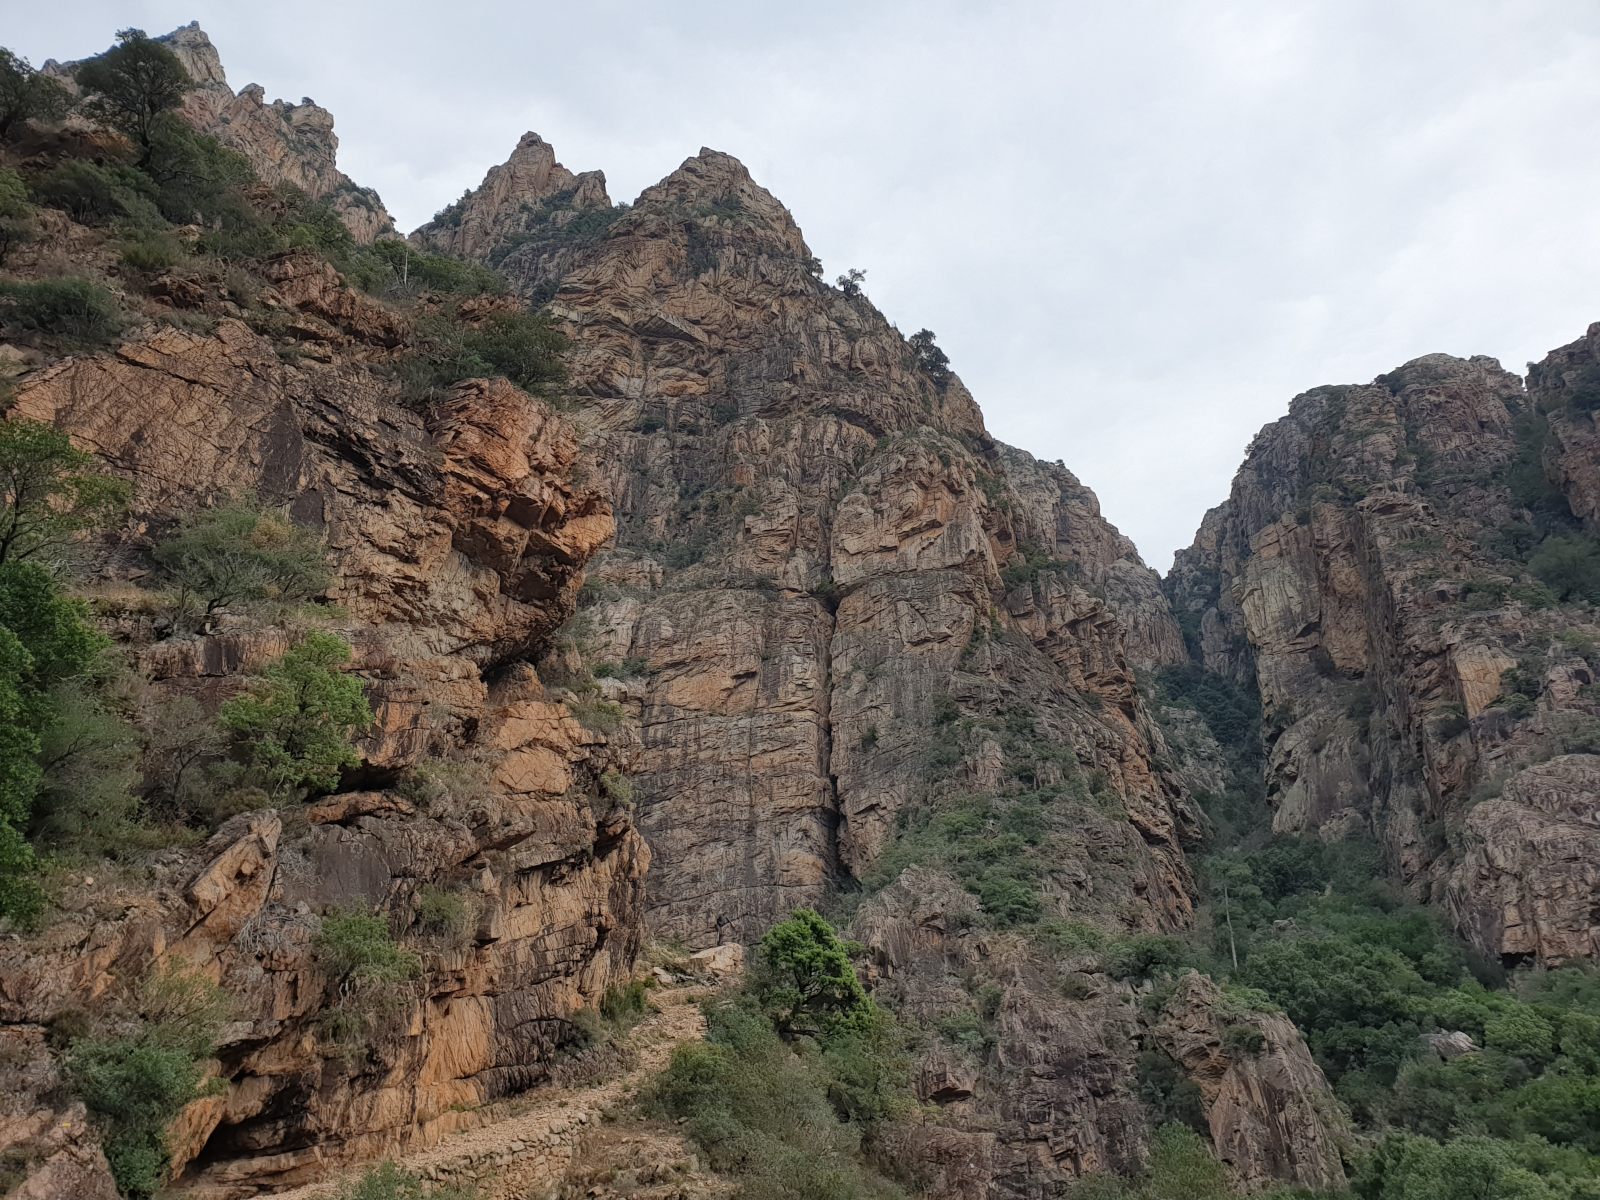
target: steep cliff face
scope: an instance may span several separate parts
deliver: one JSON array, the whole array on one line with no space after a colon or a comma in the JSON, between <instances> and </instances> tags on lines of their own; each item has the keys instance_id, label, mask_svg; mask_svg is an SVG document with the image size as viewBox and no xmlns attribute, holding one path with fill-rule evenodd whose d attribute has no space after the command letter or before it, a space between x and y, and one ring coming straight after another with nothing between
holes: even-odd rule
<instances>
[{"instance_id":1,"label":"steep cliff face","mask_svg":"<svg viewBox=\"0 0 1600 1200\"><path fill-rule=\"evenodd\" d=\"M1258 435L1224 505L1207 515L1194 546L1180 554L1169 582L1174 602L1204 665L1260 689L1268 747L1266 782L1277 831L1333 835L1370 829L1381 839L1396 872L1419 896L1445 905L1465 934L1487 953L1550 962L1593 956L1600 947L1592 914L1592 814L1571 796L1592 750L1595 615L1582 601L1562 602L1529 573L1530 548L1564 518L1567 498L1580 511L1587 472L1577 451L1591 418L1541 412L1554 403L1490 361L1434 355L1414 361L1364 387L1321 387L1294 400L1289 415ZM1570 349L1553 356L1546 389L1560 388L1566 361L1585 353ZM1547 498L1542 465L1564 489ZM1545 761L1576 749L1577 761Z\"/></svg>"},{"instance_id":2,"label":"steep cliff face","mask_svg":"<svg viewBox=\"0 0 1600 1200\"><path fill-rule=\"evenodd\" d=\"M293 255L276 265L281 302L297 296L329 362L283 348L232 319L207 334L160 327L109 352L69 359L22 379L11 415L52 423L125 476L134 487L130 520L97 571L109 616L152 687L151 704L184 695L211 707L292 643L294 628L233 619L199 637L157 637L139 592L142 547L181 512L228 494L286 503L297 521L325 531L335 573L333 627L350 641L377 720L360 746L366 790L342 791L304 808L261 809L232 818L202 847L162 854L147 881L116 871L72 886L59 919L0 963L0 1015L44 1079L34 1113L52 1114L45 1029L69 1014L109 1002L153 965L187 963L222 984L234 1007L212 1068L219 1090L188 1108L170 1137L180 1184L198 1196L239 1196L318 1175L332 1162L375 1157L432 1140L470 1120L470 1108L537 1083L574 1032L574 1014L632 968L641 940L640 904L649 851L600 782L605 769L627 769L632 750L582 726L524 662L572 610L584 563L614 528L608 504L578 477L573 429L541 402L499 380L462 383L428 421L399 405L394 385L362 363L405 327L372 323L373 303L345 292L316 260ZM422 975L401 986L381 1035L352 1053L329 1030L342 1001L313 944L320 916L354 908L378 913L422 954ZM481 764L481 779L424 794L392 790L400 771L426 758ZM431 939L419 924L419 896L430 886L457 894L471 922L454 940ZM82 1109L46 1119L83 1135Z\"/></svg>"},{"instance_id":3,"label":"steep cliff face","mask_svg":"<svg viewBox=\"0 0 1600 1200\"><path fill-rule=\"evenodd\" d=\"M526 133L506 162L490 169L481 185L445 209L412 235L413 242L436 252L481 261L502 271L525 294L542 298L574 264L579 253L615 218L602 171L590 171L575 175L556 161L553 148L535 133Z\"/></svg>"},{"instance_id":4,"label":"steep cliff face","mask_svg":"<svg viewBox=\"0 0 1600 1200\"><path fill-rule=\"evenodd\" d=\"M993 1054L934 1044L918 1067L938 1116L912 1135L936 1195L1031 1196L1086 1171L1137 1165L1146 1134L1132 1060L1156 1035L1137 1017L1131 991L1085 959L1075 972L1005 924L1037 916L1119 934L1184 928L1193 918L1193 886L1181 844L1202 829L1133 673L1186 660L1182 637L1158 582L1070 472L994 442L962 383L888 324L866 297L825 286L793 217L730 156L705 149L627 207L562 244L566 273L552 282L548 254L513 283L550 304L569 336L572 413L618 515L616 544L598 558L559 662L603 675L641 746L633 787L653 862L648 889L650 928L694 946L753 939L791 910L864 885L873 893L851 930L867 947L885 997L926 1029L971 1016L981 984L995 991ZM416 236L430 246L492 245L539 194L570 202L573 183L534 137L456 208L459 233L435 223ZM964 835L995 857L986 868L964 853ZM1065 999L1064 972L1093 998ZM1027 831L1012 847L1002 828Z\"/></svg>"}]
</instances>

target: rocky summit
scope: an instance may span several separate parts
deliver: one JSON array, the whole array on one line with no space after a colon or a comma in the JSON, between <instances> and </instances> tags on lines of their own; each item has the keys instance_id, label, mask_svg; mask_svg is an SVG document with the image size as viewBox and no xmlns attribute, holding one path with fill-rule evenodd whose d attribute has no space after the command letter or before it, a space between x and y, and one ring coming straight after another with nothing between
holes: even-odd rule
<instances>
[{"instance_id":1,"label":"rocky summit","mask_svg":"<svg viewBox=\"0 0 1600 1200\"><path fill-rule=\"evenodd\" d=\"M730 154L703 148L626 205L530 131L479 185L403 239L377 197L340 172L329 113L232 89L208 36L195 24L69 65L0 61L20 110L0 128L0 990L0 1195L59 1197L900 1197L1587 1197L1600 1179L1600 544L1600 324L1518 377L1490 359L1424 355L1367 384L1314 387L1255 438L1234 483L1163 580L1068 469L997 441L931 333L901 334L849 273L828 284L793 215Z\"/></svg>"}]
</instances>

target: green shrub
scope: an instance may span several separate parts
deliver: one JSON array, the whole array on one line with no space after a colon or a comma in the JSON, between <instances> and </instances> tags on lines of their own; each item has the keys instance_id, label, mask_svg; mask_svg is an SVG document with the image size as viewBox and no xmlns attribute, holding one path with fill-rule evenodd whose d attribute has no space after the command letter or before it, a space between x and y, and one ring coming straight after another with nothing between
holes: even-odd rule
<instances>
[{"instance_id":1,"label":"green shrub","mask_svg":"<svg viewBox=\"0 0 1600 1200\"><path fill-rule=\"evenodd\" d=\"M121 257L122 266L131 270L155 274L169 270L184 260L185 254L181 245L168 233L156 231L148 231L140 234L124 244Z\"/></svg>"},{"instance_id":2,"label":"green shrub","mask_svg":"<svg viewBox=\"0 0 1600 1200\"><path fill-rule=\"evenodd\" d=\"M135 169L119 165L101 165L82 159L67 159L32 183L31 192L37 203L62 211L81 224L104 225L123 218L131 218L144 222L159 218L155 204L156 188L148 177Z\"/></svg>"},{"instance_id":3,"label":"green shrub","mask_svg":"<svg viewBox=\"0 0 1600 1200\"><path fill-rule=\"evenodd\" d=\"M709 1010L707 1041L679 1046L668 1067L643 1096L648 1111L681 1122L685 1133L701 1147L713 1168L736 1178L744 1195L769 1200L890 1200L902 1193L860 1161L863 1120L841 1116L829 1094L840 1085L826 1056L797 1054L758 1013L734 1004L723 1004Z\"/></svg>"},{"instance_id":4,"label":"green shrub","mask_svg":"<svg viewBox=\"0 0 1600 1200\"><path fill-rule=\"evenodd\" d=\"M1546 539L1528 560L1529 570L1561 601L1600 599L1600 546L1582 536L1554 536Z\"/></svg>"},{"instance_id":5,"label":"green shrub","mask_svg":"<svg viewBox=\"0 0 1600 1200\"><path fill-rule=\"evenodd\" d=\"M419 967L416 957L396 944L383 920L368 913L349 912L327 916L312 943L319 967L340 986L350 983L375 984L394 984L408 980L417 974Z\"/></svg>"},{"instance_id":6,"label":"green shrub","mask_svg":"<svg viewBox=\"0 0 1600 1200\"><path fill-rule=\"evenodd\" d=\"M366 1170L359 1179L340 1188L334 1200L475 1200L479 1193L473 1188L450 1185L430 1184L417 1175L391 1162L385 1162Z\"/></svg>"},{"instance_id":7,"label":"green shrub","mask_svg":"<svg viewBox=\"0 0 1600 1200\"><path fill-rule=\"evenodd\" d=\"M1166 935L1140 934L1112 943L1102 957L1103 970L1117 979L1149 979L1174 972L1188 965L1192 952L1179 939Z\"/></svg>"},{"instance_id":8,"label":"green shrub","mask_svg":"<svg viewBox=\"0 0 1600 1200\"><path fill-rule=\"evenodd\" d=\"M474 899L461 891L430 884L422 886L417 897L417 928L424 934L458 946L469 940L477 919L477 905Z\"/></svg>"},{"instance_id":9,"label":"green shrub","mask_svg":"<svg viewBox=\"0 0 1600 1200\"><path fill-rule=\"evenodd\" d=\"M418 322L412 340L413 354L396 366L407 399L422 408L432 404L452 385L464 379L502 377L531 392L540 392L566 378L562 360L567 341L546 317L536 313L499 311L474 326L462 323L452 311Z\"/></svg>"},{"instance_id":10,"label":"green shrub","mask_svg":"<svg viewBox=\"0 0 1600 1200\"><path fill-rule=\"evenodd\" d=\"M621 705L594 695L584 695L567 698L566 703L573 716L588 729L601 734L611 734L620 728L624 713Z\"/></svg>"},{"instance_id":11,"label":"green shrub","mask_svg":"<svg viewBox=\"0 0 1600 1200\"><path fill-rule=\"evenodd\" d=\"M164 1183L168 1161L165 1131L184 1106L204 1094L205 1061L214 1053L214 1039L228 1012L220 990L198 975L171 971L152 975L141 988L139 1018L133 1031L106 1037L87 1037L74 1042L65 1062L66 1078L102 1127L102 1145L121 1193L134 1198L152 1197Z\"/></svg>"},{"instance_id":12,"label":"green shrub","mask_svg":"<svg viewBox=\"0 0 1600 1200\"><path fill-rule=\"evenodd\" d=\"M360 763L350 739L373 719L359 679L341 670L350 658L350 646L331 634L315 632L260 674L250 693L225 703L220 712L221 723L238 737L251 768L268 792L279 795L330 790L337 785L341 769Z\"/></svg>"},{"instance_id":13,"label":"green shrub","mask_svg":"<svg viewBox=\"0 0 1600 1200\"><path fill-rule=\"evenodd\" d=\"M1150 1158L1146 1171L1131 1180L1108 1176L1091 1176L1071 1186L1065 1193L1068 1200L1227 1200L1235 1194L1229 1185L1226 1171L1212 1154L1206 1141L1187 1125L1172 1123L1159 1127L1152 1139Z\"/></svg>"},{"instance_id":14,"label":"green shrub","mask_svg":"<svg viewBox=\"0 0 1600 1200\"><path fill-rule=\"evenodd\" d=\"M312 945L318 966L328 978L334 994L334 1004L324 1012L322 1027L327 1038L347 1053L360 1053L377 1039L383 1023L403 1011L409 993L404 986L421 972L421 963L415 954L398 946L384 920L368 913L352 911L325 916Z\"/></svg>"},{"instance_id":15,"label":"green shrub","mask_svg":"<svg viewBox=\"0 0 1600 1200\"><path fill-rule=\"evenodd\" d=\"M152 556L179 583L179 615L208 619L219 609L268 601L299 602L323 592L331 582L325 543L318 532L297 524L282 514L249 501L236 500L186 515L172 535L157 544Z\"/></svg>"},{"instance_id":16,"label":"green shrub","mask_svg":"<svg viewBox=\"0 0 1600 1200\"><path fill-rule=\"evenodd\" d=\"M57 339L68 346L87 349L107 344L117 337L123 326L123 313L117 300L106 288L82 278L63 278L28 282L0 283L0 326Z\"/></svg>"},{"instance_id":17,"label":"green shrub","mask_svg":"<svg viewBox=\"0 0 1600 1200\"><path fill-rule=\"evenodd\" d=\"M829 923L812 909L798 909L786 920L773 926L759 944L756 970L752 978L752 992L780 1033L789 1038L803 1034L815 1035L854 1025L863 1025L871 1019L873 1006L850 961L848 950Z\"/></svg>"},{"instance_id":18,"label":"green shrub","mask_svg":"<svg viewBox=\"0 0 1600 1200\"><path fill-rule=\"evenodd\" d=\"M12 251L31 240L34 232L33 211L29 203L27 190L20 176L10 168L0 167L0 266L4 265ZM6 52L0 49L0 56Z\"/></svg>"}]
</instances>

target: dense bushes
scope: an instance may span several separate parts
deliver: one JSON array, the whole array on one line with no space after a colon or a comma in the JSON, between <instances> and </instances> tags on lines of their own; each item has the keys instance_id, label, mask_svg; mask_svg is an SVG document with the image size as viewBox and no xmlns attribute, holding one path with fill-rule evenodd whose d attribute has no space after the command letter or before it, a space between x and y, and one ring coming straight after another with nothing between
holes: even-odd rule
<instances>
[{"instance_id":1,"label":"dense bushes","mask_svg":"<svg viewBox=\"0 0 1600 1200\"><path fill-rule=\"evenodd\" d=\"M0 326L58 339L68 347L88 349L109 343L120 333L123 322L122 310L115 297L102 286L82 278L60 278L28 282L0 282Z\"/></svg>"},{"instance_id":2,"label":"dense bushes","mask_svg":"<svg viewBox=\"0 0 1600 1200\"><path fill-rule=\"evenodd\" d=\"M1497 965L1474 962L1445 932L1435 914L1403 902L1386 884L1373 847L1284 839L1252 851L1213 855L1203 865L1207 892L1216 904L1224 884L1243 965L1238 978L1258 988L1293 1019L1360 1126L1388 1136L1361 1169L1357 1192L1374 1200L1413 1200L1491 1195L1554 1197L1587 1196L1600 1179L1600 982L1600 974L1575 968L1522 975L1507 989ZM1445 1061L1429 1050L1423 1036L1433 1031L1465 1032L1480 1049Z\"/></svg>"},{"instance_id":3,"label":"dense bushes","mask_svg":"<svg viewBox=\"0 0 1600 1200\"><path fill-rule=\"evenodd\" d=\"M1582 535L1572 536L1553 536L1545 540L1528 558L1528 569L1562 601L1581 600L1600 601L1600 546Z\"/></svg>"},{"instance_id":4,"label":"dense bushes","mask_svg":"<svg viewBox=\"0 0 1600 1200\"><path fill-rule=\"evenodd\" d=\"M468 378L502 376L529 391L537 392L566 378L561 357L567 341L544 315L526 311L498 311L475 323L464 323L448 310L418 322L413 338L411 354L396 367L408 402L423 408L437 400L452 384Z\"/></svg>"},{"instance_id":5,"label":"dense bushes","mask_svg":"<svg viewBox=\"0 0 1600 1200\"><path fill-rule=\"evenodd\" d=\"M102 1034L74 1041L66 1058L66 1078L102 1127L102 1145L121 1192L131 1198L154 1196L164 1182L168 1160L165 1131L184 1106L204 1093L205 1064L214 1052L214 1040L228 1013L223 993L200 975L171 969L154 973L141 986L136 1011Z\"/></svg>"},{"instance_id":6,"label":"dense bushes","mask_svg":"<svg viewBox=\"0 0 1600 1200\"><path fill-rule=\"evenodd\" d=\"M743 1196L774 1200L892 1198L903 1193L864 1162L863 1150L877 1124L910 1105L903 1056L893 1024L866 997L833 930L814 914L803 912L774 928L763 942L750 992L710 1007L706 1042L682 1045L644 1099L650 1111L682 1122L716 1169L738 1178ZM806 1021L789 1018L801 993L817 998ZM773 1013L791 1032L786 1040L768 1013Z\"/></svg>"}]
</instances>

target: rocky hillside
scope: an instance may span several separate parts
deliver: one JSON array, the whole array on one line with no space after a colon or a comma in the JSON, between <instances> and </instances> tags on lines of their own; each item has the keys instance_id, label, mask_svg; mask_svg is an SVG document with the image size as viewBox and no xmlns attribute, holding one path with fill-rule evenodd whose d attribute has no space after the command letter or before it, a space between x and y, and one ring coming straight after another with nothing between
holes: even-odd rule
<instances>
[{"instance_id":1,"label":"rocky hillside","mask_svg":"<svg viewBox=\"0 0 1600 1200\"><path fill-rule=\"evenodd\" d=\"M537 134L405 243L335 166L328 114L232 92L206 35L195 26L113 49L177 80L155 130L111 114L90 66L0 143L0 363L7 400L0 455L21 480L5 497L55 569L19 567L0 525L0 853L23 883L0 879L0 1048L21 1084L0 1099L0 1189L10 1194L259 1196L472 1129L471 1162L498 1161L482 1111L547 1084L580 1042L605 1055L610 1024L644 1006L645 958L761 941L776 926L826 967L838 1012L806 1026L813 976L781 982L779 945L758 951L749 989L708 1013L708 1043L671 1059L653 1102L720 1172L779 1182L831 1147L839 1196L1033 1200L1083 1185L1099 1196L1216 1195L1291 1187L1398 1200L1445 1155L1465 1179L1534 1179L1574 1200L1600 1171L1579 1118L1600 1052L1600 989L1584 971L1505 973L1595 957L1597 704L1600 327L1519 379L1487 359L1422 358L1364 387L1316 388L1256 439L1231 493L1163 583L1069 470L997 442L930 331L903 336L847 273L830 286L793 217L733 156L703 149L628 205L612 204L601 172L570 173ZM200 183L169 187L175 159Z\"/></svg>"},{"instance_id":2,"label":"rocky hillside","mask_svg":"<svg viewBox=\"0 0 1600 1200\"><path fill-rule=\"evenodd\" d=\"M1593 484L1593 420L1570 393L1592 374L1594 333L1533 368L1528 387L1493 361L1435 355L1413 361L1367 385L1319 388L1295 399L1289 414L1256 437L1227 502L1207 515L1194 546L1181 553L1168 584L1204 665L1260 692L1268 741L1265 782L1276 831L1333 837L1369 828L1380 838L1393 871L1417 896L1445 907L1463 935L1497 959L1554 964L1593 957L1600 951L1591 795L1598 770L1594 580L1584 575L1588 543L1574 536Z\"/></svg>"},{"instance_id":3,"label":"rocky hillside","mask_svg":"<svg viewBox=\"0 0 1600 1200\"><path fill-rule=\"evenodd\" d=\"M1183 848L1203 827L1135 675L1185 659L1181 636L1157 581L1071 473L992 440L974 401L927 336L906 340L854 285L827 286L791 215L730 156L705 149L605 223L554 220L550 211L583 195L540 139L528 134L506 166L417 235L423 245L476 251L549 307L571 340L569 395L619 522L615 544L592 564L583 610L568 631L563 668L596 674L642 745L633 791L654 864L647 889L650 929L696 947L754 938L796 906L868 890L854 926L897 1009L928 1030L969 1020L993 1025L994 1050L934 1045L921 1065L922 1093L943 1114L920 1134L931 1187L1025 1196L1082 1172L1132 1166L1142 1159L1146 1124L1135 1095L1134 1058L1159 1036L1137 1016L1129 986L1105 976L1093 954L1058 956L1019 930L1062 921L1112 939L1191 926L1196 893ZM1289 1130L1257 1104L1242 1118L1223 1104L1217 1130L1243 1173L1320 1184L1342 1176L1325 1134ZM1325 1085L1292 1035L1304 1065L1291 1090L1307 1097ZM1192 991L1186 1019L1206 1022L1211 998ZM919 886L893 882L914 866Z\"/></svg>"},{"instance_id":4,"label":"rocky hillside","mask_svg":"<svg viewBox=\"0 0 1600 1200\"><path fill-rule=\"evenodd\" d=\"M359 244L395 234L394 223L375 190L357 185L337 167L338 138L333 132L333 115L307 98L296 104L280 99L266 102L264 88L253 82L235 94L227 79L219 53L196 21L158 39L173 51L195 85L183 99L182 114L191 124L244 156L259 179L269 185L289 185L317 201L325 201L347 226ZM70 86L77 63L59 64L52 61L40 68Z\"/></svg>"}]
</instances>

